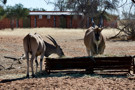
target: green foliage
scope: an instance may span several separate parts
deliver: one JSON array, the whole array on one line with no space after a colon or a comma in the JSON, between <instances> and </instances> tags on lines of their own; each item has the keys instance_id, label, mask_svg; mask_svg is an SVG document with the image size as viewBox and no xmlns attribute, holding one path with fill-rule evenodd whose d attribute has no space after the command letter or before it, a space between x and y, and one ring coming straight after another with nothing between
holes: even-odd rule
<instances>
[{"instance_id":1,"label":"green foliage","mask_svg":"<svg viewBox=\"0 0 135 90\"><path fill-rule=\"evenodd\" d=\"M0 8L0 20L4 18L6 16L5 11L1 6Z\"/></svg>"},{"instance_id":2,"label":"green foliage","mask_svg":"<svg viewBox=\"0 0 135 90\"><path fill-rule=\"evenodd\" d=\"M2 6L4 5L2 4L6 4L7 0L0 0L0 20L4 18L5 16L5 12Z\"/></svg>"},{"instance_id":3,"label":"green foliage","mask_svg":"<svg viewBox=\"0 0 135 90\"><path fill-rule=\"evenodd\" d=\"M70 10L80 12L84 14L85 16L90 17L96 17L101 15L102 13L102 15L108 10L116 10L117 8L116 7L118 6L119 0L67 0L67 8Z\"/></svg>"},{"instance_id":4,"label":"green foliage","mask_svg":"<svg viewBox=\"0 0 135 90\"><path fill-rule=\"evenodd\" d=\"M22 4L17 4L14 6L7 6L6 10L5 8L6 13L6 17L10 19L11 21L11 28L13 31L14 27L13 25L14 21L14 20L18 20L22 18L27 18L28 14L29 14L29 10L25 8L24 9Z\"/></svg>"},{"instance_id":5,"label":"green foliage","mask_svg":"<svg viewBox=\"0 0 135 90\"><path fill-rule=\"evenodd\" d=\"M31 8L30 11L47 11L43 8Z\"/></svg>"},{"instance_id":6,"label":"green foliage","mask_svg":"<svg viewBox=\"0 0 135 90\"><path fill-rule=\"evenodd\" d=\"M6 10L7 14L6 12L7 16L7 18L11 19L15 19L26 18L28 16L29 12L29 10L25 8L24 9L22 4L16 4L16 5L12 7L13 6L7 6Z\"/></svg>"}]
</instances>

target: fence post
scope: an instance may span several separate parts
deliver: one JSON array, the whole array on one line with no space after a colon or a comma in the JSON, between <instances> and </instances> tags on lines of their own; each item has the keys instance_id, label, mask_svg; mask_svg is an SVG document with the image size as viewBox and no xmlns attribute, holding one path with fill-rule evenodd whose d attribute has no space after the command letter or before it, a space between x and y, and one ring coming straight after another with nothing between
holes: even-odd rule
<instances>
[{"instance_id":1,"label":"fence post","mask_svg":"<svg viewBox=\"0 0 135 90\"><path fill-rule=\"evenodd\" d=\"M134 60L135 56L133 56L133 74L135 74L135 64Z\"/></svg>"}]
</instances>

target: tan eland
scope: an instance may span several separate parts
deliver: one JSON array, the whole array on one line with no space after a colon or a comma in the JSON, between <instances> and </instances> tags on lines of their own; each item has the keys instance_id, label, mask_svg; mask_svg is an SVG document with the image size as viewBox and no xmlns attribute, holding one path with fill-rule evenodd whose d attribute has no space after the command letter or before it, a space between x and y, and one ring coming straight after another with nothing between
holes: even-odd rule
<instances>
[{"instance_id":1,"label":"tan eland","mask_svg":"<svg viewBox=\"0 0 135 90\"><path fill-rule=\"evenodd\" d=\"M101 32L103 29L104 28L100 28L97 26L93 27L90 27L86 32L84 38L84 44L85 44L88 55L89 56L95 56L93 55L103 54L105 47L105 41L103 36Z\"/></svg>"},{"instance_id":2,"label":"tan eland","mask_svg":"<svg viewBox=\"0 0 135 90\"><path fill-rule=\"evenodd\" d=\"M32 77L36 77L35 76L33 68L33 61L35 58L36 66L36 73L37 71L38 64L37 60L37 56L41 55L39 56L41 56L40 61L40 72L42 72L42 63L44 55L46 57L47 57L53 53L54 53L61 57L62 56L64 56L64 54L61 48L57 43L54 38L53 38L50 36L47 37L48 39L52 41L54 45L50 44L43 40L43 39L39 34L35 33L36 34L29 34L24 37L23 42L24 50L25 54L24 57L27 58L27 76L25 77L29 77L29 53L31 54L31 58L30 61L32 73Z\"/></svg>"}]
</instances>

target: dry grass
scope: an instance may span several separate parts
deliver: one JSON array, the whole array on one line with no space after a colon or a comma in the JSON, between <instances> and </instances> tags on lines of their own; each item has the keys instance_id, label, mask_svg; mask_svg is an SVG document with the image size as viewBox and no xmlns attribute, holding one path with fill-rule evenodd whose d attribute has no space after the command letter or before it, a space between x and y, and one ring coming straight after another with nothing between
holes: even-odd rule
<instances>
[{"instance_id":1,"label":"dry grass","mask_svg":"<svg viewBox=\"0 0 135 90\"><path fill-rule=\"evenodd\" d=\"M25 28L27 29L14 29L13 31L10 29L8 29L0 30L0 35L5 36L9 35L14 36L23 36L29 33L35 33L36 32L42 35L49 35L47 34L56 35L64 35L62 36L67 35L67 33L71 35L78 34L75 36L80 36L81 34L81 36L85 33L86 29L68 29L54 28L32 28L34 29L30 28ZM108 29L104 29L102 33L106 36L108 36L106 37L112 36L118 33L119 32L115 29L110 29L112 28Z\"/></svg>"},{"instance_id":2,"label":"dry grass","mask_svg":"<svg viewBox=\"0 0 135 90\"><path fill-rule=\"evenodd\" d=\"M59 34L64 34L65 35L67 33L81 32L84 32L83 29L77 29L79 30L73 29L66 29L52 28L36 28L30 29L32 28L27 28L25 29L14 29L13 31L10 29L0 30L1 35L11 35L15 36L13 35L18 36L23 36L29 33L36 33L36 32L42 35L46 35L50 34L54 35Z\"/></svg>"},{"instance_id":3,"label":"dry grass","mask_svg":"<svg viewBox=\"0 0 135 90\"><path fill-rule=\"evenodd\" d=\"M23 53L23 48L22 41L23 37L29 33L34 33L36 32L40 34L44 39L45 40L51 43L45 36L50 35L54 37L58 43L62 48L66 56L76 57L81 56L87 56L87 55L83 41L84 33L85 35L85 30L83 29L69 29L49 28L34 28L32 29L16 29L13 31L9 29L1 30L0 31L0 64L4 66L6 68L10 66L12 64L15 69L7 70L1 70L0 73L0 81L4 79L15 78L21 78L25 75L26 71L26 60L22 61L21 60L22 64L18 64L17 61L14 61L10 59L4 58L4 56L18 57L22 55ZM91 89L95 90L100 89L104 90L121 89L119 90L128 89L135 89L135 81L134 77L131 79L128 78L130 77L118 75L111 76L113 75L84 75L78 74L64 75L64 76L59 73L58 74L50 75L44 77L38 78L19 80L11 81L13 82L0 83L0 89L4 90L11 89L9 90L20 89L30 89L34 90L39 89L48 89L52 90L59 89L63 90L64 89L68 89L66 90L72 89L77 90L75 89L84 90ZM108 56L115 55L135 55L135 42L119 41L106 41L106 48L104 54ZM101 33L107 38L117 34L118 31L113 29L106 29Z\"/></svg>"}]
</instances>

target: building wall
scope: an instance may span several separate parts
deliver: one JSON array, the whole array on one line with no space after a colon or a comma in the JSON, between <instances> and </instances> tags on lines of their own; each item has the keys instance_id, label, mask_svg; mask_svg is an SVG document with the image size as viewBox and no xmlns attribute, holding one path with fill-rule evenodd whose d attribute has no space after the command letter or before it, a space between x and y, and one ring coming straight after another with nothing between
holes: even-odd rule
<instances>
[{"instance_id":1,"label":"building wall","mask_svg":"<svg viewBox=\"0 0 135 90\"><path fill-rule=\"evenodd\" d=\"M43 15L42 14L42 18L39 18L39 15L35 15L37 16L29 16L30 20L30 26L28 26L32 28L37 27L54 27L61 28L60 24L61 22L60 18L63 16L56 16L58 15L53 16L53 15L49 17L51 18L46 18L49 16ZM80 28L82 27L87 28L87 20L84 20L82 24L82 16L76 16L66 15L68 16L64 16L64 17L66 21L66 27L64 28ZM10 28L12 26L10 25L11 21L9 19L5 18L1 20L0 21L0 29ZM117 27L117 20L115 19L110 20L112 21L108 21L104 20L104 26L106 27L108 26L113 27ZM19 28L22 28L23 28L23 19L20 19L19 22ZM15 23L17 23L15 19L14 21L14 28L16 28L16 27L18 28L16 25L18 25ZM91 26L91 22L90 24L91 20L89 23L90 25L88 26ZM55 17L55 21L54 19Z\"/></svg>"},{"instance_id":2,"label":"building wall","mask_svg":"<svg viewBox=\"0 0 135 90\"><path fill-rule=\"evenodd\" d=\"M66 17L67 19L66 18L67 23L66 24L67 28L71 28L71 20L72 16L68 16Z\"/></svg>"},{"instance_id":3,"label":"building wall","mask_svg":"<svg viewBox=\"0 0 135 90\"><path fill-rule=\"evenodd\" d=\"M19 28L23 28L23 19L20 19L19 22Z\"/></svg>"},{"instance_id":4,"label":"building wall","mask_svg":"<svg viewBox=\"0 0 135 90\"><path fill-rule=\"evenodd\" d=\"M60 23L59 16L55 16L56 20L55 23L56 21L56 27L59 27L59 21Z\"/></svg>"},{"instance_id":5,"label":"building wall","mask_svg":"<svg viewBox=\"0 0 135 90\"><path fill-rule=\"evenodd\" d=\"M117 21L115 20L110 21L104 20L104 26L106 27L110 27L115 28L119 25L117 25Z\"/></svg>"},{"instance_id":6,"label":"building wall","mask_svg":"<svg viewBox=\"0 0 135 90\"><path fill-rule=\"evenodd\" d=\"M72 19L72 27L75 28L80 28L81 18L82 20L81 16L73 16Z\"/></svg>"},{"instance_id":7,"label":"building wall","mask_svg":"<svg viewBox=\"0 0 135 90\"><path fill-rule=\"evenodd\" d=\"M36 27L54 27L55 26L54 23L54 17L55 17L56 25L56 27L59 27L59 16L54 16L50 16L50 20L49 17L48 19L46 15L42 15L42 18L39 18L38 14L37 16L30 16L31 20L31 27L34 28L35 27L35 23L36 23ZM36 22L35 20L36 18Z\"/></svg>"},{"instance_id":8,"label":"building wall","mask_svg":"<svg viewBox=\"0 0 135 90\"><path fill-rule=\"evenodd\" d=\"M0 29L3 29L11 27L10 26L10 20L6 19L8 18L3 18L5 19L0 20Z\"/></svg>"},{"instance_id":9,"label":"building wall","mask_svg":"<svg viewBox=\"0 0 135 90\"><path fill-rule=\"evenodd\" d=\"M61 27L60 24L61 23L60 20L61 16L50 16L50 19L48 19L46 15L42 15L42 16L41 20L38 15L36 16L30 16L31 20L31 27L34 28L35 26L34 24L36 23L36 27ZM66 28L79 28L80 26L79 27L81 16L75 17L70 15L68 16L64 16L64 17L66 21ZM54 19L55 17L55 21ZM71 24L72 22L72 26ZM36 21L35 20L36 18Z\"/></svg>"},{"instance_id":10,"label":"building wall","mask_svg":"<svg viewBox=\"0 0 135 90\"><path fill-rule=\"evenodd\" d=\"M7 19L9 18L5 18L1 20L0 21L0 29L11 28L11 20ZM14 22L13 25L15 29L16 27L18 28L22 28L23 26L23 20L21 18L18 23L19 24L18 27L17 26L17 21L15 20L12 21Z\"/></svg>"},{"instance_id":11,"label":"building wall","mask_svg":"<svg viewBox=\"0 0 135 90\"><path fill-rule=\"evenodd\" d=\"M36 16L30 16L30 22L31 28L32 28L36 27L34 25L34 20Z\"/></svg>"}]
</instances>

